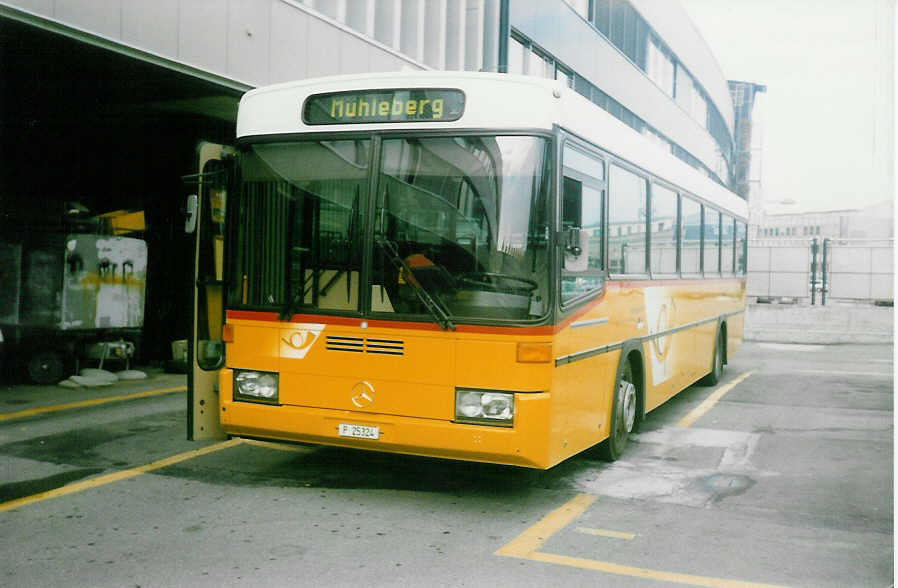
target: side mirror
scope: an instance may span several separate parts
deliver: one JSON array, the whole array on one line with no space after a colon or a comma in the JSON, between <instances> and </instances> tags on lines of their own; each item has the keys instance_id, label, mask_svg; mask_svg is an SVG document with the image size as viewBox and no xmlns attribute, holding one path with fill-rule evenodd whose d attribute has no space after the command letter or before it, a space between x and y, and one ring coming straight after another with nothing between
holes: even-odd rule
<instances>
[{"instance_id":1,"label":"side mirror","mask_svg":"<svg viewBox=\"0 0 898 588\"><path fill-rule=\"evenodd\" d=\"M582 254L581 239L581 229L578 227L573 227L563 231L563 236L562 241L564 245L566 254L570 254L577 258Z\"/></svg>"},{"instance_id":2,"label":"side mirror","mask_svg":"<svg viewBox=\"0 0 898 588\"><path fill-rule=\"evenodd\" d=\"M560 241L564 248L564 269L568 271L579 272L585 271L588 267L588 255L583 255L585 247L588 247L589 234L578 227L573 227L562 232L562 237Z\"/></svg>"},{"instance_id":3,"label":"side mirror","mask_svg":"<svg viewBox=\"0 0 898 588\"><path fill-rule=\"evenodd\" d=\"M190 194L187 198L185 213L186 218L185 223L185 234L192 234L196 231L198 216L198 196L195 194Z\"/></svg>"}]
</instances>

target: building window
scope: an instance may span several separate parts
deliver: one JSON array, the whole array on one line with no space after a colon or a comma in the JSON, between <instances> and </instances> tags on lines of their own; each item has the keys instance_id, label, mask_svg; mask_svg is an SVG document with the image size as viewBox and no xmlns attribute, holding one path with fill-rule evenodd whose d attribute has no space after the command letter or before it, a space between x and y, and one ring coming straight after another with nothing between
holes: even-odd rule
<instances>
[{"instance_id":1,"label":"building window","mask_svg":"<svg viewBox=\"0 0 898 588\"><path fill-rule=\"evenodd\" d=\"M509 41L508 54L508 73L517 74L524 74L524 69L525 57L528 51L526 46L516 38L512 36Z\"/></svg>"},{"instance_id":2,"label":"building window","mask_svg":"<svg viewBox=\"0 0 898 588\"><path fill-rule=\"evenodd\" d=\"M646 69L646 73L671 99L674 95L674 86L675 68L673 60L670 56L661 46L658 40L653 37L648 42L648 51Z\"/></svg>"},{"instance_id":3,"label":"building window","mask_svg":"<svg viewBox=\"0 0 898 588\"><path fill-rule=\"evenodd\" d=\"M554 68L550 68L550 64L545 56L536 51L535 52L531 46L529 54L529 57L527 61L527 75L537 77L550 78L554 78Z\"/></svg>"},{"instance_id":4,"label":"building window","mask_svg":"<svg viewBox=\"0 0 898 588\"><path fill-rule=\"evenodd\" d=\"M672 151L672 144L665 138L647 126L646 126L643 133L645 136L664 150L669 153Z\"/></svg>"},{"instance_id":5,"label":"building window","mask_svg":"<svg viewBox=\"0 0 898 588\"><path fill-rule=\"evenodd\" d=\"M585 19L589 20L589 8L590 0L564 0L567 4L573 8L579 15Z\"/></svg>"},{"instance_id":6,"label":"building window","mask_svg":"<svg viewBox=\"0 0 898 588\"><path fill-rule=\"evenodd\" d=\"M561 66L556 64L555 74L555 78L562 81L567 87L574 88L574 77L572 73L565 68Z\"/></svg>"}]
</instances>

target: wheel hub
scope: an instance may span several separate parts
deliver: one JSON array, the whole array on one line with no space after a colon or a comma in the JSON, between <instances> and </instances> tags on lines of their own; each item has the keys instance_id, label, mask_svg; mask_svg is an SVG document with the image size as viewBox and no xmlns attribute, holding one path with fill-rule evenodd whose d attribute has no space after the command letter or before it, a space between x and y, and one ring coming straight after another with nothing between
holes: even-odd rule
<instances>
[{"instance_id":1,"label":"wheel hub","mask_svg":"<svg viewBox=\"0 0 898 588\"><path fill-rule=\"evenodd\" d=\"M635 423L636 415L636 388L632 383L625 381L621 381L620 389L620 393L622 401L622 413L624 429L628 434L632 431Z\"/></svg>"}]
</instances>

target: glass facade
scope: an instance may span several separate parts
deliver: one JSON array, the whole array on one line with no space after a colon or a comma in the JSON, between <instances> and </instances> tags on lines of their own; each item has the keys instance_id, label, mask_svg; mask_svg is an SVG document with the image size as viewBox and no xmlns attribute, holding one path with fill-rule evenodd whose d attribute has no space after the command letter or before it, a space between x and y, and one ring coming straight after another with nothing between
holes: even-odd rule
<instances>
[{"instance_id":1,"label":"glass facade","mask_svg":"<svg viewBox=\"0 0 898 588\"><path fill-rule=\"evenodd\" d=\"M559 67L577 91L639 132L658 142L665 142L673 154L726 187L732 187L734 159L733 141L724 118L709 98L707 93L639 13L627 0L564 0L580 17L590 24L676 103L711 136L718 147L712 161L703 161L652 126L569 67L560 65L554 57L544 50L535 48L532 41L518 31L513 31L509 54L509 71L545 77L560 77ZM519 64L528 60L534 65L527 71Z\"/></svg>"}]
</instances>

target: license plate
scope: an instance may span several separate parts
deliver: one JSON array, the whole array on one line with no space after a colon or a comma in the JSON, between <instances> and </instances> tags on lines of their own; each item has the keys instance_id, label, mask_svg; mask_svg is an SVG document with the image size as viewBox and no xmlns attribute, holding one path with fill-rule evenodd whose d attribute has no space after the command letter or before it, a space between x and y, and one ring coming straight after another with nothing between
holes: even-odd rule
<instances>
[{"instance_id":1,"label":"license plate","mask_svg":"<svg viewBox=\"0 0 898 588\"><path fill-rule=\"evenodd\" d=\"M375 426L366 426L350 424L344 424L342 423L338 425L338 432L339 436L378 440L379 438L379 427Z\"/></svg>"}]
</instances>

